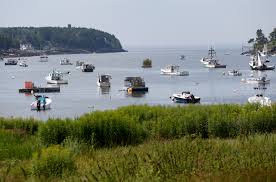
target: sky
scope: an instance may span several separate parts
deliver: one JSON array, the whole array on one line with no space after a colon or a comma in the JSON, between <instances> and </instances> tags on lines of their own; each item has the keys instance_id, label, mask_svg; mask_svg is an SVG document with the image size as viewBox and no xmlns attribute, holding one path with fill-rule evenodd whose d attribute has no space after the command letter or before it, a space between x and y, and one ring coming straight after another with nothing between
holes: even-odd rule
<instances>
[{"instance_id":1,"label":"sky","mask_svg":"<svg viewBox=\"0 0 276 182\"><path fill-rule=\"evenodd\" d=\"M262 29L267 36L276 26L275 16L276 18L276 0L0 0L0 27L29 26L66 26L70 24L75 27L85 27L98 29L115 35L121 42L123 46L173 46L206 45L240 45L247 42L248 38L255 37L256 29Z\"/></svg>"}]
</instances>

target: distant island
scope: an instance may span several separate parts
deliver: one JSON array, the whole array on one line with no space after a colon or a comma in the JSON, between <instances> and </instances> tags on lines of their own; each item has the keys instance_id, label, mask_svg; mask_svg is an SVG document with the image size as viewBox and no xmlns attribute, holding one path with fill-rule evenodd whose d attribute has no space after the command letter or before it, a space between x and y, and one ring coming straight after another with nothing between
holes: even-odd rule
<instances>
[{"instance_id":1,"label":"distant island","mask_svg":"<svg viewBox=\"0 0 276 182\"><path fill-rule=\"evenodd\" d=\"M66 27L16 27L0 28L0 57L17 56L32 56L44 54L61 54L72 53L70 54L79 53L100 53L121 52L125 52L119 40L115 36L105 32L98 30L87 28L79 28L73 27L72 28L70 24Z\"/></svg>"},{"instance_id":2,"label":"distant island","mask_svg":"<svg viewBox=\"0 0 276 182\"><path fill-rule=\"evenodd\" d=\"M252 54L257 51L262 51L265 49L267 50L265 50L268 54L269 55L275 55L276 53L276 29L275 27L271 33L270 33L268 37L265 36L261 28L256 31L256 38L252 38L248 40L248 42L250 49L242 53L250 53Z\"/></svg>"}]
</instances>

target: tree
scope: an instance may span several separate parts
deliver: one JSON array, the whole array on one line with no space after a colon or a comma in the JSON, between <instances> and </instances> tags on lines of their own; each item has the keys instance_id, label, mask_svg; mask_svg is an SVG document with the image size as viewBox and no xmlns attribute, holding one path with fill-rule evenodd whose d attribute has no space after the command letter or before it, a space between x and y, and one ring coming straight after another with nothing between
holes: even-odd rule
<instances>
[{"instance_id":1,"label":"tree","mask_svg":"<svg viewBox=\"0 0 276 182\"><path fill-rule=\"evenodd\" d=\"M255 41L254 38L250 38L252 39L249 39L248 44L250 44L254 42Z\"/></svg>"}]
</instances>

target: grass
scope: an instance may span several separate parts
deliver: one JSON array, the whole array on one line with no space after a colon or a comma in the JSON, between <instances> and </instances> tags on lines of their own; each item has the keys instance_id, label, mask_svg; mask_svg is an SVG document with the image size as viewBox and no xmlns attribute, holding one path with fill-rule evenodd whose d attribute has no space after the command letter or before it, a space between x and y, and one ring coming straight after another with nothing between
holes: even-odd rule
<instances>
[{"instance_id":1,"label":"grass","mask_svg":"<svg viewBox=\"0 0 276 182\"><path fill-rule=\"evenodd\" d=\"M50 119L44 122L31 119L9 118L0 118L0 181L22 181L26 180L41 181L77 181L81 180L92 181L199 181L207 180L214 181L268 181L276 181L276 105L269 107L261 107L257 105L191 105L183 107L159 106L130 106L108 111L98 111L86 114L78 118L72 119Z\"/></svg>"}]
</instances>

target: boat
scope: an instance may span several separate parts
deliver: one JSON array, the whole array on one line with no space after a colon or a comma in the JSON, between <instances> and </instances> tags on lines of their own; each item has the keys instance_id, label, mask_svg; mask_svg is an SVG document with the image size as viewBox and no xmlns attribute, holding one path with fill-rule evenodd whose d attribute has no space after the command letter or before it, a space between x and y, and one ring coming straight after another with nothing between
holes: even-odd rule
<instances>
[{"instance_id":1,"label":"boat","mask_svg":"<svg viewBox=\"0 0 276 182\"><path fill-rule=\"evenodd\" d=\"M200 101L200 97L195 96L188 91L185 91L181 93L174 94L170 97L173 102L178 103L190 103L192 104L201 102Z\"/></svg>"},{"instance_id":2,"label":"boat","mask_svg":"<svg viewBox=\"0 0 276 182\"><path fill-rule=\"evenodd\" d=\"M68 80L64 80L63 77L63 75L64 73L59 72L55 70L54 70L50 73L49 74L47 77L44 78L47 80L47 83L52 84L68 84Z\"/></svg>"},{"instance_id":3,"label":"boat","mask_svg":"<svg viewBox=\"0 0 276 182\"><path fill-rule=\"evenodd\" d=\"M134 92L146 92L148 91L148 87L145 86L145 82L143 78L139 77L126 77L124 81L124 85L128 93L130 94Z\"/></svg>"},{"instance_id":4,"label":"boat","mask_svg":"<svg viewBox=\"0 0 276 182\"><path fill-rule=\"evenodd\" d=\"M102 75L98 75L97 85L100 87L110 87L111 83L110 84L111 75L107 74L100 74Z\"/></svg>"},{"instance_id":5,"label":"boat","mask_svg":"<svg viewBox=\"0 0 276 182\"><path fill-rule=\"evenodd\" d=\"M270 82L269 78L268 80L266 74L265 76L263 76L256 78L255 77L251 78L248 78L244 79L244 77L241 81L246 83L253 84L269 84Z\"/></svg>"},{"instance_id":6,"label":"boat","mask_svg":"<svg viewBox=\"0 0 276 182\"><path fill-rule=\"evenodd\" d=\"M253 96L248 98L248 102L252 104L260 104L262 106L271 106L271 101L269 97L266 97L262 94L257 94Z\"/></svg>"},{"instance_id":7,"label":"boat","mask_svg":"<svg viewBox=\"0 0 276 182\"><path fill-rule=\"evenodd\" d=\"M228 75L233 76L240 76L243 74L237 70L233 69L233 70L228 71Z\"/></svg>"},{"instance_id":8,"label":"boat","mask_svg":"<svg viewBox=\"0 0 276 182\"><path fill-rule=\"evenodd\" d=\"M200 62L204 64L206 66L204 67L211 68L226 68L226 65L220 64L218 59L216 57L216 53L214 49L213 48L212 46L208 51L208 57L205 57L200 60Z\"/></svg>"},{"instance_id":9,"label":"boat","mask_svg":"<svg viewBox=\"0 0 276 182\"><path fill-rule=\"evenodd\" d=\"M71 63L69 59L63 59L60 61L60 65L73 65L73 63Z\"/></svg>"},{"instance_id":10,"label":"boat","mask_svg":"<svg viewBox=\"0 0 276 182\"><path fill-rule=\"evenodd\" d=\"M187 71L179 70L180 66L176 65L169 65L165 68L162 68L161 70L161 74L164 75L169 75L184 76L188 76L189 74L189 72Z\"/></svg>"},{"instance_id":11,"label":"boat","mask_svg":"<svg viewBox=\"0 0 276 182\"><path fill-rule=\"evenodd\" d=\"M31 110L38 110L36 111L45 110L49 110L51 107L52 100L48 97L43 95L35 95L36 100L35 101L31 103Z\"/></svg>"},{"instance_id":12,"label":"boat","mask_svg":"<svg viewBox=\"0 0 276 182\"><path fill-rule=\"evenodd\" d=\"M152 66L152 60L151 60L147 58L148 59L143 60L143 63L142 68L151 68Z\"/></svg>"},{"instance_id":13,"label":"boat","mask_svg":"<svg viewBox=\"0 0 276 182\"><path fill-rule=\"evenodd\" d=\"M225 65L218 63L218 60L209 60L207 64L205 64L205 67L210 68L226 68L226 65Z\"/></svg>"},{"instance_id":14,"label":"boat","mask_svg":"<svg viewBox=\"0 0 276 182\"><path fill-rule=\"evenodd\" d=\"M19 64L19 66L24 67L28 67L28 64L27 66L26 61L20 61Z\"/></svg>"},{"instance_id":15,"label":"boat","mask_svg":"<svg viewBox=\"0 0 276 182\"><path fill-rule=\"evenodd\" d=\"M93 72L95 68L95 66L91 64L83 63L85 64L82 64L81 68L82 72Z\"/></svg>"},{"instance_id":16,"label":"boat","mask_svg":"<svg viewBox=\"0 0 276 182\"><path fill-rule=\"evenodd\" d=\"M41 55L40 58L40 60L38 61L43 62L48 62L48 56L46 55Z\"/></svg>"},{"instance_id":17,"label":"boat","mask_svg":"<svg viewBox=\"0 0 276 182\"><path fill-rule=\"evenodd\" d=\"M256 54L251 57L251 61L249 63L251 69L254 70L258 70L262 71L267 70L274 70L275 68L275 66L269 66L264 63L269 61L266 56L264 56L259 50Z\"/></svg>"},{"instance_id":18,"label":"boat","mask_svg":"<svg viewBox=\"0 0 276 182\"><path fill-rule=\"evenodd\" d=\"M8 59L6 63L5 61L5 65L17 65L18 61L15 59Z\"/></svg>"},{"instance_id":19,"label":"boat","mask_svg":"<svg viewBox=\"0 0 276 182\"><path fill-rule=\"evenodd\" d=\"M84 63L83 61L76 61L76 69L80 69Z\"/></svg>"}]
</instances>

